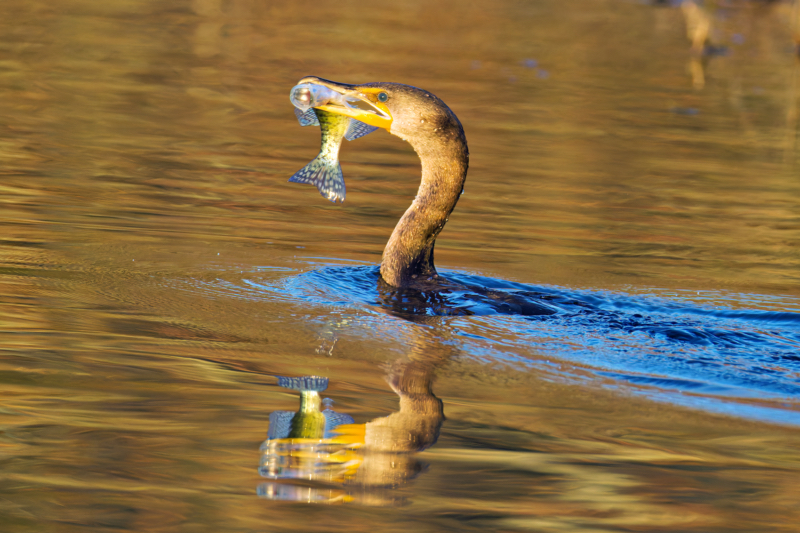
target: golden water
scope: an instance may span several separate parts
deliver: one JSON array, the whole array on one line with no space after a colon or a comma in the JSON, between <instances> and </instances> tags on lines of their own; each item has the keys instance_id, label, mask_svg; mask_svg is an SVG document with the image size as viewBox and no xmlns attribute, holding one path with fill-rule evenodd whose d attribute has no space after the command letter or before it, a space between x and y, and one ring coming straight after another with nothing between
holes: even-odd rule
<instances>
[{"instance_id":1,"label":"golden water","mask_svg":"<svg viewBox=\"0 0 800 533\"><path fill-rule=\"evenodd\" d=\"M436 245L441 268L527 284L680 300L727 308L796 313L800 307L800 158L797 140L800 66L792 48L790 4L735 1L706 5L713 43L727 53L692 56L681 9L614 0L457 2L443 1L272 3L255 0L66 1L2 0L0 18L0 530L10 532L159 531L622 531L683 532L796 531L800 520L800 433L795 425L798 395L741 397L727 404L724 395L633 385L594 372L600 361L560 358L507 323L467 317L452 321L410 323L369 306L322 305L292 285L300 274L330 265L375 265L386 239L416 190L420 165L410 146L382 131L345 145L340 156L349 192L344 206L331 205L312 188L286 183L318 150L319 130L297 126L287 95L305 74L346 82L395 81L427 88L447 102L463 122L472 153L466 192ZM423 446L437 442L418 454L401 451L384 463L363 461L359 486L301 485L337 504L319 505L270 499L257 469L271 411L297 411L298 393L277 386L276 375L329 377L326 395L363 427L415 427ZM409 372L431 385L447 417L436 422L430 392L408 392L422 403L401 407L388 382ZM768 409L776 416L735 416L742 405ZM786 358L783 377L798 382L797 364ZM504 344L519 361L492 356ZM703 407L706 396L731 409ZM250 281L284 291L248 289Z\"/></svg>"}]
</instances>

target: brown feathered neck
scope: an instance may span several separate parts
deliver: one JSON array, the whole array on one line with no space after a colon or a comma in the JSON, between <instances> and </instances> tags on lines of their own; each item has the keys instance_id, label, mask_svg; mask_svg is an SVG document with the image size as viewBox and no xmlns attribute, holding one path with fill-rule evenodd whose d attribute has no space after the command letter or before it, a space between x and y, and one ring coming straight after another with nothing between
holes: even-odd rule
<instances>
[{"instance_id":1,"label":"brown feathered neck","mask_svg":"<svg viewBox=\"0 0 800 533\"><path fill-rule=\"evenodd\" d=\"M397 287L424 286L425 282L437 277L433 256L435 240L448 220L462 192L468 169L469 154L465 135L459 119L442 101L430 93L416 88L404 86L398 91L396 84L391 93L393 122L390 132L409 142L420 158L422 171L421 182L416 197L396 226L384 251L380 270L382 278L389 284Z\"/></svg>"}]
</instances>

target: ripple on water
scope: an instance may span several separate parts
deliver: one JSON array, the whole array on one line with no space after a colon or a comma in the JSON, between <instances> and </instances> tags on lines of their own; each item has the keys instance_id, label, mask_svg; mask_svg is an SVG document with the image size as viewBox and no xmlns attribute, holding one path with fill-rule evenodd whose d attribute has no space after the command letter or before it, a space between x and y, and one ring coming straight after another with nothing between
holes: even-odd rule
<instances>
[{"instance_id":1,"label":"ripple on water","mask_svg":"<svg viewBox=\"0 0 800 533\"><path fill-rule=\"evenodd\" d=\"M404 321L392 317L411 319L418 315L445 316L464 344L463 352L485 361L537 366L559 360L558 373L566 379L582 380L586 372L626 386L626 390L660 400L733 415L783 423L800 424L800 300L758 295L730 295L710 292L672 291L668 297L604 291L574 290L560 287L527 285L454 271L442 272L449 284L442 290L423 292L380 289L378 267L365 265L349 266L312 263L309 270L301 273L250 271L225 279L191 280L189 290L219 297L242 298L255 301L279 300L335 307L338 314L359 314L362 321L393 319L400 330ZM370 335L391 335L391 328L359 328ZM749 309L735 308L745 302Z\"/></svg>"}]
</instances>

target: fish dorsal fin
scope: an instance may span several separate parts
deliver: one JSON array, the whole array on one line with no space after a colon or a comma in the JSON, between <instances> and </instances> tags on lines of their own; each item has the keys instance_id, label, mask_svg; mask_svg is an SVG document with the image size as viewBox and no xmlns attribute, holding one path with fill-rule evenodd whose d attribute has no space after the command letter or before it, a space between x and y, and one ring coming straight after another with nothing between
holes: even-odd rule
<instances>
[{"instance_id":1,"label":"fish dorsal fin","mask_svg":"<svg viewBox=\"0 0 800 533\"><path fill-rule=\"evenodd\" d=\"M315 112L313 107L304 112L299 109L295 107L294 109L295 115L296 115L301 126L319 126L320 124L317 116Z\"/></svg>"},{"instance_id":2,"label":"fish dorsal fin","mask_svg":"<svg viewBox=\"0 0 800 533\"><path fill-rule=\"evenodd\" d=\"M345 133L345 137L348 141L352 141L359 138L364 136L378 129L377 127L369 125L355 119L351 119L347 129Z\"/></svg>"}]
</instances>

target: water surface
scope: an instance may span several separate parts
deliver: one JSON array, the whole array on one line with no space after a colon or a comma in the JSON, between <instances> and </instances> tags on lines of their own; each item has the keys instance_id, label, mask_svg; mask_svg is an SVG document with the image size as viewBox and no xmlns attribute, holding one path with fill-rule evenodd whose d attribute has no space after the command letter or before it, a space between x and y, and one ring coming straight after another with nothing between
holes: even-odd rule
<instances>
[{"instance_id":1,"label":"water surface","mask_svg":"<svg viewBox=\"0 0 800 533\"><path fill-rule=\"evenodd\" d=\"M316 3L312 9L250 1L51 2L5 0L0 7L0 225L0 384L1 522L7 531L400 531L792 531L798 521L800 342L800 192L797 147L798 61L793 53L788 2L707 4L712 53L692 54L681 9L631 2L495 2L492 8L463 2L397 2L390 11L362 2ZM437 266L463 288L436 295L387 294L378 284L376 266L391 229L416 192L420 163L408 145L382 131L345 145L340 156L349 193L343 207L327 203L314 189L285 182L318 152L318 131L297 126L287 94L298 79L310 74L345 82L394 81L425 87L446 101L463 122L472 153L466 192L437 243ZM326 396L370 438L384 428L351 478L305 481L263 478L258 471L271 413L298 410L298 392L279 385L282 377L328 377ZM530 316L525 300L553 306L552 316ZM394 429L416 435L415 445L400 449Z\"/></svg>"}]
</instances>

